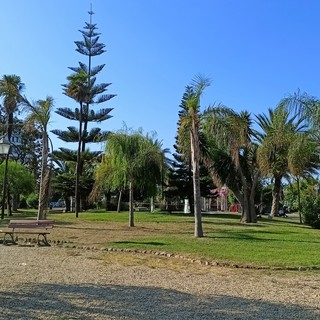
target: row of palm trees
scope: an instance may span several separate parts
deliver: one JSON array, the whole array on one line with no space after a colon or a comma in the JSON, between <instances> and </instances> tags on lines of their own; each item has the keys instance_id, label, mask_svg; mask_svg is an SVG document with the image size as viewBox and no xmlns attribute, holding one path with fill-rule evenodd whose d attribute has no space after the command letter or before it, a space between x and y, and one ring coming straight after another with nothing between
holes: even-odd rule
<instances>
[{"instance_id":1,"label":"row of palm trees","mask_svg":"<svg viewBox=\"0 0 320 320\"><path fill-rule=\"evenodd\" d=\"M203 163L208 169L212 179L217 186L226 185L234 194L243 207L241 222L256 222L256 190L265 178L273 181L273 192L272 215L278 213L282 179L286 177L294 178L298 183L302 177L314 175L319 166L319 103L316 98L298 93L282 100L274 110L269 109L267 114L256 115L254 122L250 113L244 111L238 113L224 105L210 106L202 113L200 112L201 96L210 83L208 78L198 76L187 86L182 101L183 110L180 116L178 136L180 150L186 159L190 159L193 173L195 228L194 236L200 237L204 235L201 218L199 164ZM139 180L149 183L149 188L160 184L159 177L163 178L165 165L165 151L161 149L161 143L139 133L118 132L110 135L106 145L106 151L101 164L96 172L96 190L102 186L111 190L124 188L139 184ZM13 121L13 113L22 105L28 112L26 124L36 126L42 135L42 151L38 214L38 218L44 218L48 205L49 182L52 168L48 164L49 145L48 126L54 102L51 97L31 103L22 93L24 85L17 75L4 75L0 82L0 94L7 117L6 134L11 140ZM131 204L129 225L134 225L132 200ZM155 160L157 170L148 168L152 163L151 159ZM146 179L142 179L150 172L154 174Z\"/></svg>"},{"instance_id":2,"label":"row of palm trees","mask_svg":"<svg viewBox=\"0 0 320 320\"><path fill-rule=\"evenodd\" d=\"M179 144L180 150L186 160L190 160L193 172L194 192L195 236L199 237L203 236L201 221L199 179L199 167L200 161L207 167L214 182L218 186L226 185L233 193L240 203L243 209L241 221L246 223L257 221L256 206L256 191L265 179L273 182L273 190L272 215L278 215L282 182L283 178L294 179L298 182L303 177L313 177L319 168L319 142L320 104L318 100L305 94L297 93L282 100L274 110L269 109L267 114L255 115L255 122L247 111L243 111L238 113L224 105L210 106L200 114L200 98L205 88L210 84L210 80L202 76L197 76L186 89L182 102L183 111L180 115L179 130Z\"/></svg>"}]
</instances>

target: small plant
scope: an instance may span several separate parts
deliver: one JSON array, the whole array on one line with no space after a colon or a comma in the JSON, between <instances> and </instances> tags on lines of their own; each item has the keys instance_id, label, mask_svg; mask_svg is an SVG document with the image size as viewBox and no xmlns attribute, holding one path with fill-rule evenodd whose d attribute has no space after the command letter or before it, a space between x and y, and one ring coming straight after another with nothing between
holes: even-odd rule
<instances>
[{"instance_id":1,"label":"small plant","mask_svg":"<svg viewBox=\"0 0 320 320\"><path fill-rule=\"evenodd\" d=\"M305 223L316 229L320 229L320 197L316 197L309 195L304 200L302 204L302 213L304 220Z\"/></svg>"}]
</instances>

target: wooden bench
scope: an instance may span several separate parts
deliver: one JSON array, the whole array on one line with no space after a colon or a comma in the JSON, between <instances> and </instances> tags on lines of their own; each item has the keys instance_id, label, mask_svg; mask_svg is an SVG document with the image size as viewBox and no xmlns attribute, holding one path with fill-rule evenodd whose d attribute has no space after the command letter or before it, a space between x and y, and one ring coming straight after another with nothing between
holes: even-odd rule
<instances>
[{"instance_id":1,"label":"wooden bench","mask_svg":"<svg viewBox=\"0 0 320 320\"><path fill-rule=\"evenodd\" d=\"M4 233L3 244L5 245L9 243L17 244L15 237L19 234L37 234L37 244L39 245L44 244L42 245L50 246L47 239L47 235L50 234L50 229L52 229L54 225L54 220L10 220L6 230L2 230L1 232Z\"/></svg>"},{"instance_id":2,"label":"wooden bench","mask_svg":"<svg viewBox=\"0 0 320 320\"><path fill-rule=\"evenodd\" d=\"M139 212L148 211L150 210L146 207L135 207L135 211Z\"/></svg>"}]
</instances>

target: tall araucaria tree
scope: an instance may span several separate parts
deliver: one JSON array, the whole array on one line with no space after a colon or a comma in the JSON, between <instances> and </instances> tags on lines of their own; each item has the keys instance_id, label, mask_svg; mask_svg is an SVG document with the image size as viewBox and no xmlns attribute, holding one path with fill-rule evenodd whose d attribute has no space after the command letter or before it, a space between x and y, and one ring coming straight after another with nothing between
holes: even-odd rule
<instances>
[{"instance_id":1,"label":"tall araucaria tree","mask_svg":"<svg viewBox=\"0 0 320 320\"><path fill-rule=\"evenodd\" d=\"M89 128L89 124L104 121L112 117L108 114L112 111L112 108L105 108L98 110L94 110L94 106L112 99L116 95L112 94L106 94L107 89L111 83L106 83L96 84L96 75L101 72L105 65L104 64L93 67L92 62L93 57L101 55L105 52L105 45L99 42L99 34L96 25L92 23L92 16L94 13L89 10L90 22L86 23L84 30L80 30L84 40L79 41L75 41L76 47L76 51L88 58L87 63L79 62L79 66L75 67L69 67L74 73L67 78L68 83L63 86L64 94L76 101L80 106L74 110L67 108L58 108L56 113L70 120L78 121L78 128L70 126L67 131L59 130L52 130L60 139L66 142L78 142L75 191L75 213L77 218L81 208L81 204L83 201L84 193L81 189L80 184L81 177L83 173L83 154L86 150L87 143L97 143L106 140L109 131L102 131L100 127ZM71 155L74 152L70 150ZM93 157L97 156L94 153Z\"/></svg>"}]
</instances>

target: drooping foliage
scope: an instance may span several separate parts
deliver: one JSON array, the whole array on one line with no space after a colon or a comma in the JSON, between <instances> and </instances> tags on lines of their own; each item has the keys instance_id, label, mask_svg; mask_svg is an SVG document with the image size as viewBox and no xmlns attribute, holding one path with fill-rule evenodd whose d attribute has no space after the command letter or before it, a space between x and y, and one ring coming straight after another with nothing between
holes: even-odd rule
<instances>
[{"instance_id":1,"label":"drooping foliage","mask_svg":"<svg viewBox=\"0 0 320 320\"><path fill-rule=\"evenodd\" d=\"M161 150L162 143L148 135L143 135L142 131L133 131L126 128L118 132L110 134L106 144L106 148L101 163L97 168L95 177L96 183L95 188L95 192L122 190L129 190L129 226L134 226L134 214L133 191L143 189L150 197L156 195L159 186L162 184L164 171L166 170L166 161L165 154L167 150Z\"/></svg>"},{"instance_id":2,"label":"drooping foliage","mask_svg":"<svg viewBox=\"0 0 320 320\"><path fill-rule=\"evenodd\" d=\"M255 207L255 194L260 176L260 172L256 160L256 152L257 146L254 142L254 131L252 127L251 115L245 111L238 113L231 109L223 106L208 107L204 114L204 142L203 154L204 160L215 183L220 187L226 185L234 194L237 199L241 204L243 210L242 212L241 221L246 223L251 222L257 222L257 217Z\"/></svg>"}]
</instances>

